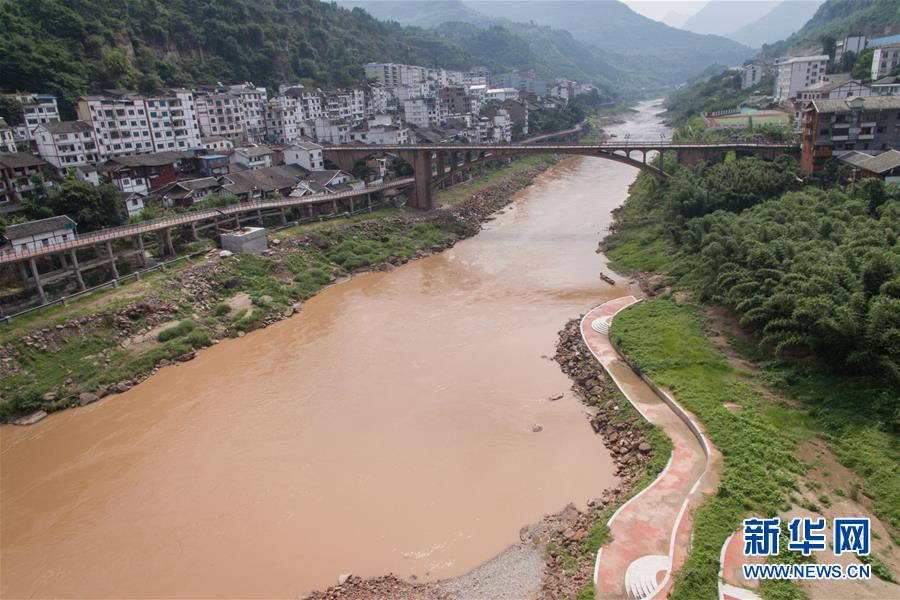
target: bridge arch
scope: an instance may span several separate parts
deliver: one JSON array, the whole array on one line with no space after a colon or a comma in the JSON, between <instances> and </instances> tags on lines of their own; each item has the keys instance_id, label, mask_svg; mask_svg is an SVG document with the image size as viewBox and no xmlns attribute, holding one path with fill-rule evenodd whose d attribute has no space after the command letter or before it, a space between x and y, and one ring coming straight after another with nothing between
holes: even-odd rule
<instances>
[{"instance_id":1,"label":"bridge arch","mask_svg":"<svg viewBox=\"0 0 900 600\"><path fill-rule=\"evenodd\" d=\"M415 193L410 203L414 207L427 210L433 208L433 194L440 185L460 171L485 161L503 157L536 154L561 154L585 156L609 160L634 167L650 174L663 182L668 177L667 173L649 162L650 152L676 151L678 164L692 164L717 157L730 151L754 154L770 160L786 153L796 154L799 148L790 144L726 143L676 143L660 140L655 142L601 143L554 143L486 144L440 144L393 146L333 146L324 148L324 157L344 169L351 169L356 160L382 152L398 156L413 165L415 173Z\"/></svg>"}]
</instances>

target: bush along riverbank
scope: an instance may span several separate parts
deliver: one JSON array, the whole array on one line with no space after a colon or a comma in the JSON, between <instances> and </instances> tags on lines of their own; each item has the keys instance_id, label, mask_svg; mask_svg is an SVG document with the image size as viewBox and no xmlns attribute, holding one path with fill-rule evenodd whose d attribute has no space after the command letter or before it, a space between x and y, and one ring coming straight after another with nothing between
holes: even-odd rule
<instances>
[{"instance_id":1,"label":"bush along riverbank","mask_svg":"<svg viewBox=\"0 0 900 600\"><path fill-rule=\"evenodd\" d=\"M659 385L668 387L701 421L726 461L719 492L696 512L692 548L677 578L672 598L716 597L721 544L749 515L792 515L799 510L827 516L876 516L873 574L880 579L858 585L861 597L882 597L884 581L899 578L896 546L900 540L900 440L897 417L900 405L896 374L900 347L887 341L900 335L900 247L900 188L870 180L843 190L806 186L792 177L794 165L785 159L774 167L757 160L730 158L721 163L677 169L666 187L641 174L633 186L603 247L617 270L633 273L654 300L622 311L613 322L611 340ZM775 581L760 586L764 599L828 595L822 584Z\"/></svg>"},{"instance_id":2,"label":"bush along riverbank","mask_svg":"<svg viewBox=\"0 0 900 600\"><path fill-rule=\"evenodd\" d=\"M67 306L49 308L0 326L0 420L32 424L55 410L89 404L109 394L125 392L168 364L192 359L198 351L226 337L237 337L295 314L302 302L339 278L370 270L389 270L408 261L441 251L478 232L481 223L556 161L553 157L539 157L524 164L513 163L501 177L494 175L488 184L469 183L470 196L447 209L421 213L407 209L390 209L331 223L305 225L270 234L270 249L263 255L237 255L222 259L215 250L178 268L155 274L120 289L95 293Z\"/></svg>"}]
</instances>

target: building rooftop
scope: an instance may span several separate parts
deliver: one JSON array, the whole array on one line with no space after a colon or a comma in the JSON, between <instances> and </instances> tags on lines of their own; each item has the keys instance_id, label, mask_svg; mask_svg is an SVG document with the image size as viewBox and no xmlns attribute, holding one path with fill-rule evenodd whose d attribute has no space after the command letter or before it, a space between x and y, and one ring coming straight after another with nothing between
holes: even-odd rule
<instances>
[{"instance_id":1,"label":"building rooftop","mask_svg":"<svg viewBox=\"0 0 900 600\"><path fill-rule=\"evenodd\" d=\"M852 112L852 110L887 110L900 109L900 96L871 96L867 97L855 97L843 99L820 99L812 100L812 105L817 112L822 113L829 113Z\"/></svg>"},{"instance_id":2,"label":"building rooftop","mask_svg":"<svg viewBox=\"0 0 900 600\"><path fill-rule=\"evenodd\" d=\"M295 147L306 150L310 151L317 150L321 150L323 147L320 145L310 141L299 140L293 142L286 147Z\"/></svg>"},{"instance_id":3,"label":"building rooftop","mask_svg":"<svg viewBox=\"0 0 900 600\"><path fill-rule=\"evenodd\" d=\"M76 224L72 219L67 216L63 215L18 224L8 225L4 235L9 240L16 240L63 229L69 229L74 231Z\"/></svg>"},{"instance_id":4,"label":"building rooftop","mask_svg":"<svg viewBox=\"0 0 900 600\"><path fill-rule=\"evenodd\" d=\"M92 131L91 125L87 122L78 120L79 121L62 121L45 123L38 126L43 128L53 135L76 133L88 133Z\"/></svg>"},{"instance_id":5,"label":"building rooftop","mask_svg":"<svg viewBox=\"0 0 900 600\"><path fill-rule=\"evenodd\" d=\"M129 167L148 167L168 165L173 164L182 160L193 156L191 152L169 151L151 153L114 157L109 159L107 163Z\"/></svg>"},{"instance_id":6,"label":"building rooftop","mask_svg":"<svg viewBox=\"0 0 900 600\"><path fill-rule=\"evenodd\" d=\"M259 157L274 154L273 150L267 146L260 145L258 146L235 148L235 153L248 157Z\"/></svg>"},{"instance_id":7,"label":"building rooftop","mask_svg":"<svg viewBox=\"0 0 900 600\"><path fill-rule=\"evenodd\" d=\"M8 168L12 169L36 166L44 166L48 165L45 161L27 152L17 152L13 153L0 153L0 168Z\"/></svg>"},{"instance_id":8,"label":"building rooftop","mask_svg":"<svg viewBox=\"0 0 900 600\"><path fill-rule=\"evenodd\" d=\"M892 44L900 43L900 34L894 35L877 38L872 38L867 41L867 47L871 47L882 46Z\"/></svg>"}]
</instances>

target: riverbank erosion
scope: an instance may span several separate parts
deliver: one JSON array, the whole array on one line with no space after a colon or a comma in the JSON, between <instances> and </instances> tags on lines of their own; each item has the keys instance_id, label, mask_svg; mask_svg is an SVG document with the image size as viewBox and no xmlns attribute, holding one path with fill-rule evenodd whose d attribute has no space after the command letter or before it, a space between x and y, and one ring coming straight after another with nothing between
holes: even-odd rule
<instances>
[{"instance_id":1,"label":"riverbank erosion","mask_svg":"<svg viewBox=\"0 0 900 600\"><path fill-rule=\"evenodd\" d=\"M880 311L897 303L897 261L881 261L881 257L896 252L899 189L871 180L842 189L823 190L794 180L789 162L773 166L746 158L676 170L666 189L642 174L635 182L602 248L616 269L634 276L651 299L616 316L609 334L623 354L658 385L675 390L678 400L697 417L725 458L721 491L693 513L694 540L670 598L713 597L725 587L742 588L765 598L896 597L900 534L896 379L891 364L897 357L879 341L897 328ZM871 518L873 530L873 555L862 560L872 565L873 578L864 582L744 581L734 576L740 569L726 543L740 529L742 518L778 514L784 522L798 516L834 518L851 515ZM885 265L872 280L874 265Z\"/></svg>"},{"instance_id":2,"label":"riverbank erosion","mask_svg":"<svg viewBox=\"0 0 900 600\"><path fill-rule=\"evenodd\" d=\"M291 316L319 290L352 275L370 271L383 271L447 249L460 240L475 235L492 214L510 202L514 195L556 162L552 157L537 157L524 164L491 173L486 184L468 183L469 196L461 200L454 189L453 204L424 214L404 209L388 209L331 223L297 227L270 233L269 250L260 256L240 255L223 258L214 249L182 268L153 276L120 290L103 292L67 307L56 307L0 327L0 360L4 374L0 382L0 420L31 425L52 411L90 404L110 394L126 392L169 363L191 361L201 349L228 337L237 337Z\"/></svg>"},{"instance_id":3,"label":"riverbank erosion","mask_svg":"<svg viewBox=\"0 0 900 600\"><path fill-rule=\"evenodd\" d=\"M354 599L369 600L386 597L458 600L538 598L544 600L594 597L593 572L598 549L611 541L607 523L614 512L656 478L666 465L672 450L672 443L662 430L645 420L621 393L585 343L580 330L580 319L571 319L559 333L554 360L571 381L571 390L586 408L586 426L592 429L613 462L618 483L588 501L582 510L571 503L557 513L548 514L539 522L522 527L519 533L520 541L469 573L453 579L425 584L405 580L393 575L370 578L346 577L339 584L309 595L310 600ZM546 399L552 402L561 400L561 395ZM604 452L599 443L596 452Z\"/></svg>"}]
</instances>

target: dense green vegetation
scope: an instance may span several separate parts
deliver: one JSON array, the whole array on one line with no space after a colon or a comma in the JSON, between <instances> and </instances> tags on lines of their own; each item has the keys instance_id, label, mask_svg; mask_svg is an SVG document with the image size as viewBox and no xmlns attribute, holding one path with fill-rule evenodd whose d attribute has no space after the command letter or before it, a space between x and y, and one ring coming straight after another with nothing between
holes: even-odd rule
<instances>
[{"instance_id":1,"label":"dense green vegetation","mask_svg":"<svg viewBox=\"0 0 900 600\"><path fill-rule=\"evenodd\" d=\"M757 86L751 89L741 90L742 76L740 71L725 70L707 77L698 78L671 94L667 100L667 117L673 124L680 126L689 122L691 118L706 113L735 108L747 99L749 95L756 93L771 94L774 84L772 77L764 77Z\"/></svg>"},{"instance_id":2,"label":"dense green vegetation","mask_svg":"<svg viewBox=\"0 0 900 600\"><path fill-rule=\"evenodd\" d=\"M764 343L771 344L776 352L791 350L811 353L837 372L880 375L898 390L900 385L900 189L872 180L856 185L850 192L811 190L790 193L758 205L738 215L723 210L688 222L678 241L683 256L676 270L701 297L732 307L743 315L742 324L758 331ZM900 427L900 412L895 395L886 394L871 398L866 408Z\"/></svg>"},{"instance_id":3,"label":"dense green vegetation","mask_svg":"<svg viewBox=\"0 0 900 600\"><path fill-rule=\"evenodd\" d=\"M30 220L46 218L56 215L67 215L77 223L79 234L122 224L125 219L121 197L119 190L110 184L106 183L96 186L74 177L66 177L59 185L47 186L40 180L33 192L32 198L24 202L25 210L15 215L0 215L0 238L4 234L5 226Z\"/></svg>"},{"instance_id":4,"label":"dense green vegetation","mask_svg":"<svg viewBox=\"0 0 900 600\"><path fill-rule=\"evenodd\" d=\"M885 30L900 27L900 5L894 0L829 0L821 6L813 17L798 31L785 40L769 45L764 45L761 54L763 58L772 59L785 55L793 51L806 50L818 51L821 47L829 45L829 40L838 40L848 35L864 34L874 38L884 34Z\"/></svg>"},{"instance_id":5,"label":"dense green vegetation","mask_svg":"<svg viewBox=\"0 0 900 600\"><path fill-rule=\"evenodd\" d=\"M529 113L529 136L571 129L583 121L589 116L595 114L605 101L595 90L594 92L577 97L562 109L533 111Z\"/></svg>"},{"instance_id":6,"label":"dense green vegetation","mask_svg":"<svg viewBox=\"0 0 900 600\"><path fill-rule=\"evenodd\" d=\"M107 88L153 89L159 86L245 81L267 86L294 80L325 86L360 84L364 79L362 64L370 60L403 62L462 69L481 63L455 44L428 31L378 21L359 9L349 10L316 0L257 0L201 1L177 0L0 0L0 20L4 25L4 35L0 37L0 83L9 90L52 92L60 98L63 110L70 114L78 95Z\"/></svg>"},{"instance_id":7,"label":"dense green vegetation","mask_svg":"<svg viewBox=\"0 0 900 600\"><path fill-rule=\"evenodd\" d=\"M679 168L664 190L644 176L633 188L626 219L606 244L612 258L621 267L668 269L704 298L727 305L743 315L743 324L757 330L762 340L776 350L810 355L830 368L846 374L868 373L883 378L886 386L900 387L900 252L897 241L900 230L900 189L872 179L853 186L849 191L810 189L800 190L793 161L785 157L774 163L748 158L688 169ZM898 425L898 407L886 397L872 399L868 407ZM646 251L640 247L652 235L656 247Z\"/></svg>"},{"instance_id":8,"label":"dense green vegetation","mask_svg":"<svg viewBox=\"0 0 900 600\"><path fill-rule=\"evenodd\" d=\"M794 457L793 448L804 432L786 430L782 423L758 410L763 400L750 383L732 368L705 338L700 325L700 308L695 305L679 305L668 299L633 306L616 316L610 335L617 347L657 384L671 389L683 405L700 419L713 444L726 457L718 493L708 499L695 514L691 553L676 577L676 586L670 598L687 600L716 597L720 550L726 538L738 528L742 519L748 514L773 515L785 506L790 491L797 488L797 479L805 467ZM729 410L725 404L738 404L743 410Z\"/></svg>"}]
</instances>

